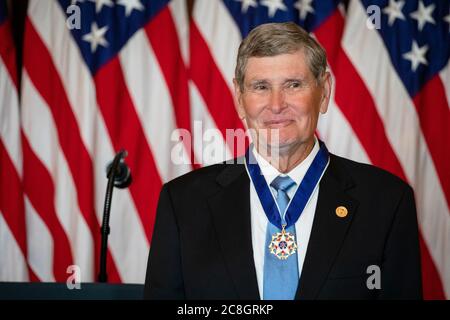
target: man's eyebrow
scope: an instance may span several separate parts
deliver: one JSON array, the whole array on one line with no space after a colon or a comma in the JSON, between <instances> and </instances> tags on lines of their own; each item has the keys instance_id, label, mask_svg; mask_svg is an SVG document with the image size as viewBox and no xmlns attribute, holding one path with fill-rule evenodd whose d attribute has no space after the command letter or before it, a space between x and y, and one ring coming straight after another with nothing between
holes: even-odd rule
<instances>
[{"instance_id":1,"label":"man's eyebrow","mask_svg":"<svg viewBox=\"0 0 450 320\"><path fill-rule=\"evenodd\" d=\"M264 83L268 83L269 81L266 79L252 79L251 81L250 79L250 84Z\"/></svg>"},{"instance_id":2,"label":"man's eyebrow","mask_svg":"<svg viewBox=\"0 0 450 320\"><path fill-rule=\"evenodd\" d=\"M306 82L307 79L306 78L302 76L297 76L299 77L290 77L292 78L283 79L281 83L303 82ZM272 82L268 79L249 79L247 85L268 84Z\"/></svg>"},{"instance_id":3,"label":"man's eyebrow","mask_svg":"<svg viewBox=\"0 0 450 320\"><path fill-rule=\"evenodd\" d=\"M284 82L294 82L296 81L303 82L307 80L303 77L299 76L300 77L289 78L284 80Z\"/></svg>"}]
</instances>

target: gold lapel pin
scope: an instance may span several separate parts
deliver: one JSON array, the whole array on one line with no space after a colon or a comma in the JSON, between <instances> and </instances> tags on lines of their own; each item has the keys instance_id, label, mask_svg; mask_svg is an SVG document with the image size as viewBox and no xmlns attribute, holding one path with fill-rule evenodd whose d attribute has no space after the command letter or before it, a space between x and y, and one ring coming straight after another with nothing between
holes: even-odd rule
<instances>
[{"instance_id":1,"label":"gold lapel pin","mask_svg":"<svg viewBox=\"0 0 450 320\"><path fill-rule=\"evenodd\" d=\"M348 211L346 207L344 206L340 206L338 207L337 207L335 211L337 216L341 218L343 218L347 216L348 215Z\"/></svg>"}]
</instances>

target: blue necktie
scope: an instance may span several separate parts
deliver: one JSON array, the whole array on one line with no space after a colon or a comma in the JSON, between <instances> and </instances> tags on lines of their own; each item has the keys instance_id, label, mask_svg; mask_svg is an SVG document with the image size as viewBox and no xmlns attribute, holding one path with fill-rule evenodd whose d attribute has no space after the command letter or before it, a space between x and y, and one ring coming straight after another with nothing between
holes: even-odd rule
<instances>
[{"instance_id":1,"label":"blue necktie","mask_svg":"<svg viewBox=\"0 0 450 320\"><path fill-rule=\"evenodd\" d=\"M298 263L297 252L289 257L285 260L281 260L271 253L269 249L273 234L281 231L279 228L268 222L265 247L264 268L263 300L294 300L299 280L298 269ZM289 189L295 186L295 182L288 176L279 176L272 181L271 185L277 192L276 201L278 205L283 223L285 223L284 214L290 199L287 193ZM295 235L295 224L285 230Z\"/></svg>"}]
</instances>

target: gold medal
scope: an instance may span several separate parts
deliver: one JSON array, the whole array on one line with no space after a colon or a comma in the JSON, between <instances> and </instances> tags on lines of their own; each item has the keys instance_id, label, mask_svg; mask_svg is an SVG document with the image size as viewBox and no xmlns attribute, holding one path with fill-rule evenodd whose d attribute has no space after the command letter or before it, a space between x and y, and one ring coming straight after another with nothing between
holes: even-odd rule
<instances>
[{"instance_id":1,"label":"gold medal","mask_svg":"<svg viewBox=\"0 0 450 320\"><path fill-rule=\"evenodd\" d=\"M270 253L274 254L277 258L281 260L285 260L295 253L297 249L297 245L295 239L295 235L285 231L285 225L283 225L281 233L277 232L276 234L272 235L272 239L270 245L269 244Z\"/></svg>"}]
</instances>

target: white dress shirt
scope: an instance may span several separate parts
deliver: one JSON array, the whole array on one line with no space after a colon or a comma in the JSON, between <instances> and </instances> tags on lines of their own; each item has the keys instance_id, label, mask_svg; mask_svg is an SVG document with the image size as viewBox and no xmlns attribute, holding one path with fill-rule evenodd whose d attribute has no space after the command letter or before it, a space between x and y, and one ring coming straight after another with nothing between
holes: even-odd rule
<instances>
[{"instance_id":1,"label":"white dress shirt","mask_svg":"<svg viewBox=\"0 0 450 320\"><path fill-rule=\"evenodd\" d=\"M267 223L269 223L252 181L250 184L250 199L252 244L257 278L260 297L263 297L264 261ZM317 138L316 140L313 148L309 155L298 165L286 174L281 173L260 155L259 155L254 147L252 151L264 177L273 195L276 203L276 190L269 186L278 175L288 175L296 184L295 188L291 188L288 192L289 199L292 199L297 189L320 148ZM298 266L299 276L300 278L313 223L318 197L319 189L319 184L317 184L303 212L295 224L297 245Z\"/></svg>"}]
</instances>

